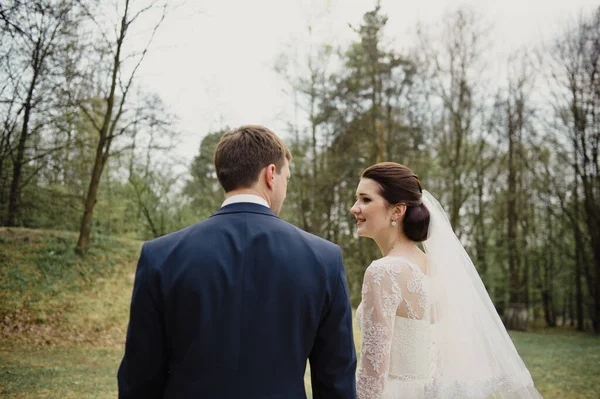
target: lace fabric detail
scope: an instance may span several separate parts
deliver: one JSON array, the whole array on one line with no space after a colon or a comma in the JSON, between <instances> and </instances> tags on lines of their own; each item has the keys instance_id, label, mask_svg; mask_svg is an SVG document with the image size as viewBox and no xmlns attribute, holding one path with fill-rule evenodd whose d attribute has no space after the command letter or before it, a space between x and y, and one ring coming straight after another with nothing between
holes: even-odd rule
<instances>
[{"instance_id":1,"label":"lace fabric detail","mask_svg":"<svg viewBox=\"0 0 600 399\"><path fill-rule=\"evenodd\" d=\"M361 388L360 392L357 392L357 398L377 398L381 397L382 393L381 387L385 385L385 375L380 375L379 377L363 373L357 375L357 389L360 385Z\"/></svg>"},{"instance_id":2,"label":"lace fabric detail","mask_svg":"<svg viewBox=\"0 0 600 399\"><path fill-rule=\"evenodd\" d=\"M366 270L362 290L362 300L357 310L357 320L363 336L362 352L357 375L357 398L362 399L370 399L383 398L387 379L422 379L426 377L428 366L428 335L423 333L423 329L429 329L429 323L421 320L428 317L428 304L426 284L426 277L419 267L402 258L383 258L372 263Z\"/></svg>"},{"instance_id":3,"label":"lace fabric detail","mask_svg":"<svg viewBox=\"0 0 600 399\"><path fill-rule=\"evenodd\" d=\"M405 381L419 381L427 379L427 376L419 375L407 374L401 375L397 375L390 373L388 377L388 378L392 380Z\"/></svg>"},{"instance_id":4,"label":"lace fabric detail","mask_svg":"<svg viewBox=\"0 0 600 399\"><path fill-rule=\"evenodd\" d=\"M521 376L515 375L503 375L484 380L464 381L457 381L452 384L445 384L441 383L435 379L424 385L424 398L433 399L470 398L521 399L530 398L543 399L535 389L531 381L525 381Z\"/></svg>"},{"instance_id":5,"label":"lace fabric detail","mask_svg":"<svg viewBox=\"0 0 600 399\"><path fill-rule=\"evenodd\" d=\"M391 336L391 332L384 323L375 322L373 317L375 309L371 308L372 309L367 309L365 317L365 329L368 333L368 337L371 342L379 342L384 343L390 341ZM388 356L387 345L367 345L363 353L365 357L369 360L372 368L378 375L382 375L381 371L383 370L385 358Z\"/></svg>"},{"instance_id":6,"label":"lace fabric detail","mask_svg":"<svg viewBox=\"0 0 600 399\"><path fill-rule=\"evenodd\" d=\"M421 320L414 320L402 317L396 317L392 341L389 376L417 376L421 379L431 376L429 359L431 359L430 344L432 332L432 328L429 323Z\"/></svg>"},{"instance_id":7,"label":"lace fabric detail","mask_svg":"<svg viewBox=\"0 0 600 399\"><path fill-rule=\"evenodd\" d=\"M497 399L542 399L542 398L531 383L528 384L518 380L518 376L511 376L497 377L484 381L457 381L452 384L443 384L434 379L424 379L417 376L406 376L398 377L390 375L387 381L386 390L381 397L384 399L401 399L405 398L418 399L488 399L492 398Z\"/></svg>"}]
</instances>

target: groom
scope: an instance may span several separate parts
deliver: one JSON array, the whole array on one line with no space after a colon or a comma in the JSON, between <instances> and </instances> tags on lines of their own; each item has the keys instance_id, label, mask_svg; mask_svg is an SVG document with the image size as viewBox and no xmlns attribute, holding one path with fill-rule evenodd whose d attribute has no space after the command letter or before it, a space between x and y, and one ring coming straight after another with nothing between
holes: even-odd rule
<instances>
[{"instance_id":1,"label":"groom","mask_svg":"<svg viewBox=\"0 0 600 399\"><path fill-rule=\"evenodd\" d=\"M355 398L355 377L356 359L347 284L340 247L301 230L277 218L286 195L291 155L284 143L267 128L260 126L244 126L234 131L225 133L218 145L215 156L217 176L226 193L226 199L221 208L210 218L180 231L145 243L139 259L133 291L125 352L118 374L119 398L163 398L167 399L208 398L306 398L303 379L307 358L310 362L313 398Z\"/></svg>"}]
</instances>

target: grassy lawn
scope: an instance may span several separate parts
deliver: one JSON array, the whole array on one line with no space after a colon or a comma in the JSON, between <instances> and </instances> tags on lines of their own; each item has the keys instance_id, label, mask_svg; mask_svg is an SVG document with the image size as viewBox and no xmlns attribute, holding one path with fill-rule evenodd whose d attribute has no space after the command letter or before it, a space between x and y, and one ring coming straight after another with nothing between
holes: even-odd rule
<instances>
[{"instance_id":1,"label":"grassy lawn","mask_svg":"<svg viewBox=\"0 0 600 399\"><path fill-rule=\"evenodd\" d=\"M571 332L546 330L542 333L511 332L511 336L519 352L531 373L535 384L542 396L547 399L556 398L589 399L596 399L600 397L600 337L595 335Z\"/></svg>"},{"instance_id":2,"label":"grassy lawn","mask_svg":"<svg viewBox=\"0 0 600 399\"><path fill-rule=\"evenodd\" d=\"M122 350L117 348L98 348L77 346L63 347L38 347L19 342L5 343L0 344L0 397L4 398L59 399L76 398L105 399L117 397L116 382L116 373L122 354Z\"/></svg>"},{"instance_id":3,"label":"grassy lawn","mask_svg":"<svg viewBox=\"0 0 600 399\"><path fill-rule=\"evenodd\" d=\"M4 342L0 346L0 397L13 398L96 398L100 399L116 397L116 373L122 354L122 347L91 347L79 345L63 347L46 347L32 346L22 342ZM561 333L511 333L520 353L528 366L538 389L545 399L596 399L600 390L600 337L568 332ZM307 392L311 391L308 371L306 376Z\"/></svg>"},{"instance_id":4,"label":"grassy lawn","mask_svg":"<svg viewBox=\"0 0 600 399\"><path fill-rule=\"evenodd\" d=\"M92 246L92 251L83 259L74 256L72 251L77 237L73 233L0 228L0 398L89 398L100 399L116 397L116 372L122 356L135 263L141 246L141 242L98 237ZM528 333L510 333L516 346L528 367L542 396L547 399L571 399L598 398L600 391L600 336L557 330L540 330ZM360 333L355 329L357 351L360 351ZM305 380L310 393L309 375L307 370Z\"/></svg>"}]
</instances>

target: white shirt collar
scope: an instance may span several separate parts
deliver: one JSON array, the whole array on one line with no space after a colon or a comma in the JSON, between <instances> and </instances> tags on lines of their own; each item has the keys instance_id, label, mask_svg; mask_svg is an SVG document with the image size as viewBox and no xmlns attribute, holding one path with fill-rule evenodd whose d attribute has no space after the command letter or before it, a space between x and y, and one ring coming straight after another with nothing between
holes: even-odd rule
<instances>
[{"instance_id":1,"label":"white shirt collar","mask_svg":"<svg viewBox=\"0 0 600 399\"><path fill-rule=\"evenodd\" d=\"M238 194L232 196L228 198L223 202L222 207L232 204L237 203L252 203L262 205L269 208L267 201L263 198L259 196L252 194Z\"/></svg>"}]
</instances>

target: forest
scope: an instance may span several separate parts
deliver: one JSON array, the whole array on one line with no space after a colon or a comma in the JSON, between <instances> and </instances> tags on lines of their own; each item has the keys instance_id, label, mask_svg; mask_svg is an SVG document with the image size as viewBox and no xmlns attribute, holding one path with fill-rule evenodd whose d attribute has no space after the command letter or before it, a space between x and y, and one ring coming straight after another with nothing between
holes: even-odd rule
<instances>
[{"instance_id":1,"label":"forest","mask_svg":"<svg viewBox=\"0 0 600 399\"><path fill-rule=\"evenodd\" d=\"M503 60L490 47L490 30L474 9L465 6L451 10L433 26L416 26L413 47L396 49L386 35L387 13L378 3L353 25L354 41L341 49L326 43L311 47L299 58L284 48L273 68L285 84L296 117L285 121L287 130L275 132L285 140L293 153L292 176L281 218L341 246L354 306L358 305L364 269L381 255L373 242L356 236L354 217L349 213L362 169L379 161L394 161L409 166L445 208L455 232L465 246L508 329L526 330L533 325L600 332L600 9L568 19L553 41L513 52ZM169 10L168 2L152 1L142 8L128 1L114 10L92 0L4 0L0 5L0 226L77 232L78 240L71 250L84 259L99 235L145 240L161 236L210 217L225 199L213 166L214 149L223 132L237 126L224 126L217 131L196 133L204 137L192 162L182 162L173 150L180 139L175 111L137 77L139 70Z\"/></svg>"}]
</instances>

